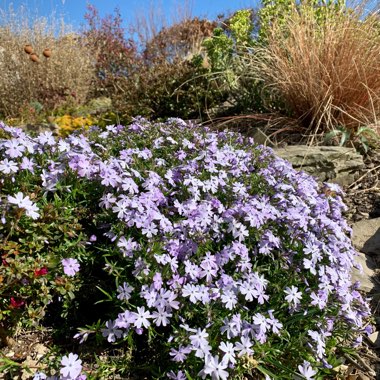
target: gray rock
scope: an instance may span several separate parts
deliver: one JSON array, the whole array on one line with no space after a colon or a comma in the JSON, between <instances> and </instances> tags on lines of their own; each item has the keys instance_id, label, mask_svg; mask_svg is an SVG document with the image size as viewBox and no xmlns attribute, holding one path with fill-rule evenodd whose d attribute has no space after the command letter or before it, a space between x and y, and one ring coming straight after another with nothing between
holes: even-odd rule
<instances>
[{"instance_id":1,"label":"gray rock","mask_svg":"<svg viewBox=\"0 0 380 380\"><path fill-rule=\"evenodd\" d=\"M380 218L374 218L376 219L362 220L353 224L352 242L354 246L360 253L356 260L361 265L363 269L362 273L355 269L352 274L352 281L361 281L361 290L368 292L379 289L379 281L376 279L377 271L376 259L380 258Z\"/></svg>"},{"instance_id":2,"label":"gray rock","mask_svg":"<svg viewBox=\"0 0 380 380\"><path fill-rule=\"evenodd\" d=\"M23 129L26 132L31 132L40 133L44 132L49 131L53 132L53 135L58 135L59 130L59 126L57 124L53 123L42 123L38 124L30 124L20 125L16 127Z\"/></svg>"},{"instance_id":3,"label":"gray rock","mask_svg":"<svg viewBox=\"0 0 380 380\"><path fill-rule=\"evenodd\" d=\"M380 336L378 331L376 331L374 332L368 336L368 339L375 348L380 348Z\"/></svg>"},{"instance_id":4,"label":"gray rock","mask_svg":"<svg viewBox=\"0 0 380 380\"><path fill-rule=\"evenodd\" d=\"M256 144L267 145L265 146L273 147L274 145L272 141L270 139L268 135L266 135L264 131L260 128L254 128L253 134L252 136Z\"/></svg>"},{"instance_id":5,"label":"gray rock","mask_svg":"<svg viewBox=\"0 0 380 380\"><path fill-rule=\"evenodd\" d=\"M356 249L367 254L376 255L380 255L380 218L373 218L375 219L363 220L357 222L352 226L353 232L352 237L352 241Z\"/></svg>"},{"instance_id":6,"label":"gray rock","mask_svg":"<svg viewBox=\"0 0 380 380\"><path fill-rule=\"evenodd\" d=\"M359 255L355 257L356 262L360 264L362 268L362 270L357 269L353 269L351 276L352 283L359 281L360 285L359 289L363 291L368 293L372 291L376 288L376 283L374 282L374 278L376 274L375 269L376 267L372 259L368 256L361 252L359 252Z\"/></svg>"},{"instance_id":7,"label":"gray rock","mask_svg":"<svg viewBox=\"0 0 380 380\"><path fill-rule=\"evenodd\" d=\"M358 171L364 166L363 157L353 148L330 146L315 146L297 145L295 146L288 146L285 148L278 148L274 149L277 155L291 162L295 169L303 170L308 173L315 176L322 181L330 181L342 185L350 185L356 178Z\"/></svg>"}]
</instances>

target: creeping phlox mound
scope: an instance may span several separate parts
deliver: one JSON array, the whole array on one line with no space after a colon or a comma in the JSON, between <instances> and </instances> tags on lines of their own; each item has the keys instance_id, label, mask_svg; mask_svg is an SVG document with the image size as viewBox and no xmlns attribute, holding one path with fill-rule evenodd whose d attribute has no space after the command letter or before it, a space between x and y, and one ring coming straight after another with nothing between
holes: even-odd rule
<instances>
[{"instance_id":1,"label":"creeping phlox mound","mask_svg":"<svg viewBox=\"0 0 380 380\"><path fill-rule=\"evenodd\" d=\"M355 251L350 240L350 230L342 215L343 206L340 187L328 183L321 186L309 175L293 170L289 163L275 156L272 150L238 134L229 132L215 132L174 119L155 124L137 118L131 126L108 126L104 132L95 128L57 140L48 131L32 138L18 129L1 126L8 138L1 140L0 155L2 238L24 241L33 234L40 234L42 224L52 223L50 216L54 207L57 215L77 215L78 232L68 231L55 240L48 233L36 252L4 253L1 268L4 274L23 254L31 264L34 275L20 274L28 280L14 288L13 302L24 302L9 310L23 314L34 303L47 310L55 303L64 303L63 314L76 328L83 322L79 312L85 289L103 288L91 302L107 297L107 307L84 323L102 322L98 328L82 328L75 336L81 349L103 336L102 344L129 348L131 367L138 371L142 368L151 378L168 377L172 379L210 378L215 379L237 378L248 373L267 378L327 378L339 361L342 350L360 342L369 308L349 276L354 264ZM24 289L42 283L50 301L43 303ZM75 370L60 369L64 378L77 378L82 370L80 360L70 353L76 363ZM71 284L70 293L62 291L62 283ZM2 294L2 308L12 301Z\"/></svg>"}]
</instances>

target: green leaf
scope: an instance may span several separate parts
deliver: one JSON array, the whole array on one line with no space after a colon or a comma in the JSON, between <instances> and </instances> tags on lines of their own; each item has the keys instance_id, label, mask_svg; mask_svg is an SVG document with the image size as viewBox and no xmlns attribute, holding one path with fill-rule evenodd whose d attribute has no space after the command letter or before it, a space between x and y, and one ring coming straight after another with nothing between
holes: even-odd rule
<instances>
[{"instance_id":1,"label":"green leaf","mask_svg":"<svg viewBox=\"0 0 380 380\"><path fill-rule=\"evenodd\" d=\"M95 287L102 292L107 298L106 300L101 300L97 302L96 303L96 304L108 301L113 301L113 299L112 295L111 295L106 291L100 287L98 286Z\"/></svg>"},{"instance_id":2,"label":"green leaf","mask_svg":"<svg viewBox=\"0 0 380 380\"><path fill-rule=\"evenodd\" d=\"M265 375L266 375L270 376L272 380L278 379L278 377L270 371L269 370L265 368L260 365L259 365L256 367L257 369L258 370Z\"/></svg>"},{"instance_id":3,"label":"green leaf","mask_svg":"<svg viewBox=\"0 0 380 380\"><path fill-rule=\"evenodd\" d=\"M351 132L346 130L344 130L341 137L339 146L344 146L347 142L348 141L349 141L351 136Z\"/></svg>"},{"instance_id":4,"label":"green leaf","mask_svg":"<svg viewBox=\"0 0 380 380\"><path fill-rule=\"evenodd\" d=\"M336 137L341 134L342 134L342 130L338 129L333 129L332 131L328 132L325 136L325 141L327 141L331 140L335 137Z\"/></svg>"}]
</instances>

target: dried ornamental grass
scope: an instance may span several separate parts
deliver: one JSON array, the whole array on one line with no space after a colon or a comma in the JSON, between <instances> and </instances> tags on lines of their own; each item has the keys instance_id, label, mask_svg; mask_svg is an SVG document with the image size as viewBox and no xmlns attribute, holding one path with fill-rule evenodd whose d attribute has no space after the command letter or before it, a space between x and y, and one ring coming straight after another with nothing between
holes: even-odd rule
<instances>
[{"instance_id":1,"label":"dried ornamental grass","mask_svg":"<svg viewBox=\"0 0 380 380\"><path fill-rule=\"evenodd\" d=\"M379 62L380 46L379 20L375 9L364 16L363 7L338 11L330 10L324 14L325 20L321 21L306 4L297 9L294 7L286 22L274 20L269 32L267 46L258 49L252 57L247 57L250 73L262 82L266 90L283 102L288 113L294 118L310 133L327 131L339 125L355 131L360 125L375 124L380 115L380 67Z\"/></svg>"},{"instance_id":2,"label":"dried ornamental grass","mask_svg":"<svg viewBox=\"0 0 380 380\"><path fill-rule=\"evenodd\" d=\"M1 40L0 69L2 74L0 78L0 113L5 117L16 117L33 102L38 102L44 107L45 111L49 111L69 101L74 105L80 105L86 100L89 89L89 85L94 72L92 57L88 48L84 46L76 34L70 32L70 28L62 23L58 25L57 20L49 20L42 18L36 18L30 21L30 17L24 17L21 9L17 15L10 8L9 12L1 11L0 42ZM45 56L42 60L38 56ZM52 50L56 54L51 54Z\"/></svg>"}]
</instances>

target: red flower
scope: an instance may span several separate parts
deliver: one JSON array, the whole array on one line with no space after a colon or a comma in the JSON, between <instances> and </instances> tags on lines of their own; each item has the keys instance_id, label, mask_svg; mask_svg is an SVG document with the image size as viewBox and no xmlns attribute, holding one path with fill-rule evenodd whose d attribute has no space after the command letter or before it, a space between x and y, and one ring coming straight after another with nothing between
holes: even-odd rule
<instances>
[{"instance_id":1,"label":"red flower","mask_svg":"<svg viewBox=\"0 0 380 380\"><path fill-rule=\"evenodd\" d=\"M10 300L11 306L10 304L11 308L18 308L22 307L25 303L24 301L19 301L14 299L14 297L11 297Z\"/></svg>"},{"instance_id":2,"label":"red flower","mask_svg":"<svg viewBox=\"0 0 380 380\"><path fill-rule=\"evenodd\" d=\"M47 268L45 267L40 268L42 269L35 269L34 272L35 277L42 276L46 275L48 272Z\"/></svg>"}]
</instances>

